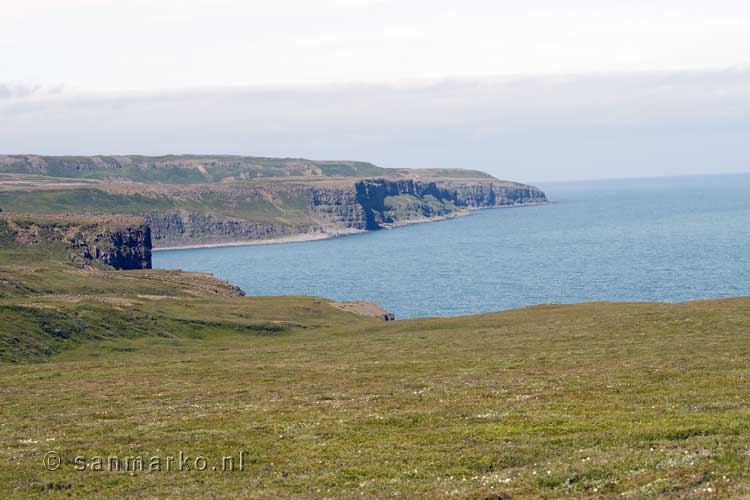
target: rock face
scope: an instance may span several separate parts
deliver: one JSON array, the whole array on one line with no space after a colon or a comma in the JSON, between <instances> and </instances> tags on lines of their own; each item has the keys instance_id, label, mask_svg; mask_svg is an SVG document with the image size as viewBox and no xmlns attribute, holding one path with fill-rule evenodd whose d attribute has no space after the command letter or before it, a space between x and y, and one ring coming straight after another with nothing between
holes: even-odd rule
<instances>
[{"instance_id":1,"label":"rock face","mask_svg":"<svg viewBox=\"0 0 750 500\"><path fill-rule=\"evenodd\" d=\"M190 210L152 212L144 214L147 223L151 225L154 241L157 247L279 238L297 235L328 235L379 229L390 226L448 216L463 210L544 203L548 200L543 192L532 186L509 182L486 180L449 180L424 182L413 178L401 179L377 178L353 182L283 183L276 185L247 186L211 192L211 187L199 193L205 199L220 197L227 206L240 206L245 203L261 200L270 206L288 208L289 200L295 200L295 208L289 210L289 214L270 221L249 220L244 217ZM184 196L184 193L169 193L169 197Z\"/></svg>"},{"instance_id":2,"label":"rock face","mask_svg":"<svg viewBox=\"0 0 750 500\"><path fill-rule=\"evenodd\" d=\"M144 214L144 220L151 226L153 238L162 246L181 245L193 243L218 243L232 241L260 240L285 237L293 235L322 232L322 226L315 224L286 224L254 222L235 217L190 211L177 211L175 212L157 212Z\"/></svg>"},{"instance_id":3,"label":"rock face","mask_svg":"<svg viewBox=\"0 0 750 500\"><path fill-rule=\"evenodd\" d=\"M474 209L543 203L547 201L544 192L532 186L499 180L483 172L455 169L389 169L362 162L228 156L183 155L155 157L132 156L56 157L28 155L0 155L0 179L8 179L7 183L0 182L3 208L10 212L90 214L128 215L143 217L151 229L151 237L156 248L266 240L293 237L307 239L379 229L462 214ZM120 244L115 242L77 240L75 244L84 259L93 259L125 266L137 266L139 257L112 250ZM45 191L37 204L35 191ZM54 177L68 179L59 183ZM136 247L144 244L133 241Z\"/></svg>"},{"instance_id":4,"label":"rock face","mask_svg":"<svg viewBox=\"0 0 750 500\"><path fill-rule=\"evenodd\" d=\"M96 230L92 231L83 229L75 234L68 244L68 254L71 261L80 265L84 265L89 262L94 261L119 269L127 270L136 269L152 269L152 258L151 253L152 247L150 226L143 224L136 226L113 228L104 228L100 231Z\"/></svg>"},{"instance_id":5,"label":"rock face","mask_svg":"<svg viewBox=\"0 0 750 500\"><path fill-rule=\"evenodd\" d=\"M316 186L306 189L305 197L308 201L308 211L322 221L323 225L360 230L367 230L367 226L365 210L358 195L355 183L343 186Z\"/></svg>"},{"instance_id":6,"label":"rock face","mask_svg":"<svg viewBox=\"0 0 750 500\"><path fill-rule=\"evenodd\" d=\"M142 218L130 217L91 217L50 215L40 216L31 216L3 214L2 221L9 233L10 238L19 243L33 245L57 245L64 248L70 261L76 266L81 267L97 263L119 269L150 269L152 264L151 255L152 251L151 230Z\"/></svg>"},{"instance_id":7,"label":"rock face","mask_svg":"<svg viewBox=\"0 0 750 500\"><path fill-rule=\"evenodd\" d=\"M356 198L364 213L364 229L377 230L386 225L402 222L407 222L411 219L443 216L462 209L476 209L528 204L538 204L547 202L544 192L532 186L507 182L423 182L413 179L394 180L375 179L356 182Z\"/></svg>"}]
</instances>

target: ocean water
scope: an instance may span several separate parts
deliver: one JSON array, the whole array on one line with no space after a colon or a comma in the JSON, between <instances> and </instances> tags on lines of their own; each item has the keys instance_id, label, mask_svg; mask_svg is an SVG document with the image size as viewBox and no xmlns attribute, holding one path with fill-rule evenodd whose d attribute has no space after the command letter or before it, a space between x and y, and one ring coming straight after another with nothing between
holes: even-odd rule
<instances>
[{"instance_id":1,"label":"ocean water","mask_svg":"<svg viewBox=\"0 0 750 500\"><path fill-rule=\"evenodd\" d=\"M206 271L241 286L249 295L316 295L338 300L364 299L378 303L402 318L471 314L545 303L572 303L590 301L680 301L750 294L750 175L736 175L538 184L554 203L542 206L481 210L471 216L314 242L154 252L154 267Z\"/></svg>"}]
</instances>

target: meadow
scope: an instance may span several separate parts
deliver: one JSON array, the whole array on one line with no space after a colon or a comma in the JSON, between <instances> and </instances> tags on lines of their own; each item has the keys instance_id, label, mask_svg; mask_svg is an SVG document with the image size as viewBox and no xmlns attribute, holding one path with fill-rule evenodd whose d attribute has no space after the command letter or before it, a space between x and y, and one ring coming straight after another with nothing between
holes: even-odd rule
<instances>
[{"instance_id":1,"label":"meadow","mask_svg":"<svg viewBox=\"0 0 750 500\"><path fill-rule=\"evenodd\" d=\"M263 298L215 296L212 287L198 288L208 277L186 273L172 281L155 271L103 272L76 283L79 271L48 264L5 264L3 280L25 284L22 292L2 298L1 338L26 338L26 346L11 356L6 343L5 362L0 364L0 490L3 496L173 497L316 498L388 497L417 498L676 498L739 497L750 495L748 382L750 351L750 299L737 299L679 304L612 304L550 305L477 316L383 322L337 310L327 300L305 297ZM178 457L205 457L208 470L159 470L77 470L81 458L88 463L95 457ZM226 456L238 457L243 452L244 471L211 470ZM46 471L43 460L50 450L62 459L58 470ZM58 293L41 293L51 278ZM60 294L63 279L71 284Z\"/></svg>"}]
</instances>

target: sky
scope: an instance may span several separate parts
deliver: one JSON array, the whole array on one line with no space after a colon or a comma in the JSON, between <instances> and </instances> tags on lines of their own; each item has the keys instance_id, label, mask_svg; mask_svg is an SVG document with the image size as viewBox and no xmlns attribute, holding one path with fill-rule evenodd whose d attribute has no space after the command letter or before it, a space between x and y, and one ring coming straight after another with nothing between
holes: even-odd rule
<instances>
[{"instance_id":1,"label":"sky","mask_svg":"<svg viewBox=\"0 0 750 500\"><path fill-rule=\"evenodd\" d=\"M276 0L272 2L225 0L29 0L3 1L0 26L0 153L79 154L119 154L212 153L364 160L390 167L458 167L483 169L500 177L529 181L750 171L750 29L750 2L722 0L548 0L506 1Z\"/></svg>"}]
</instances>

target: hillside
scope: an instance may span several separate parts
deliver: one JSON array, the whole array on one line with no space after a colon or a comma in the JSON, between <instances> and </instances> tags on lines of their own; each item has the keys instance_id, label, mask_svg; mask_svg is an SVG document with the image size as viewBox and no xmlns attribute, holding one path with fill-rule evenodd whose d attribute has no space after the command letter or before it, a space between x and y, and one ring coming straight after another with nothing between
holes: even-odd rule
<instances>
[{"instance_id":1,"label":"hillside","mask_svg":"<svg viewBox=\"0 0 750 500\"><path fill-rule=\"evenodd\" d=\"M22 155L0 157L0 208L10 212L44 214L97 214L143 216L150 226L155 247L180 246L299 237L313 239L465 214L473 209L543 203L547 201L543 192L533 186L495 179L481 172L453 169L385 169L363 162L324 162L307 160L217 156L115 157L46 157Z\"/></svg>"},{"instance_id":2,"label":"hillside","mask_svg":"<svg viewBox=\"0 0 750 500\"><path fill-rule=\"evenodd\" d=\"M208 275L143 269L117 271L97 261L82 267L69 259L63 242L55 240L19 241L6 222L0 253L0 439L0 491L3 496L166 497L337 498L398 496L402 498L742 498L750 495L750 471L747 467L750 363L750 298L672 304L609 304L549 305L475 316L385 322L354 314L324 299L309 297L243 297L239 290ZM151 457L178 456L180 451L191 457L187 470L147 471ZM145 457L145 470L106 470L108 457ZM237 458L243 452L244 471L211 470L226 456ZM90 464L103 455L105 470L75 471L77 455ZM46 471L41 460L52 450L63 460L58 470ZM26 218L43 233L61 221ZM195 471L197 455L207 458L207 471ZM66 221L70 229L91 221Z\"/></svg>"},{"instance_id":3,"label":"hillside","mask_svg":"<svg viewBox=\"0 0 750 500\"><path fill-rule=\"evenodd\" d=\"M137 155L103 156L52 156L30 155L0 155L0 173L34 174L56 177L176 184L196 184L268 178L295 177L354 177L361 178L403 176L411 175L414 170L382 168L368 162L348 161L320 161L297 158L275 158L221 155L169 155L152 157ZM421 175L432 177L494 179L489 175L479 171L456 169L422 169Z\"/></svg>"}]
</instances>

